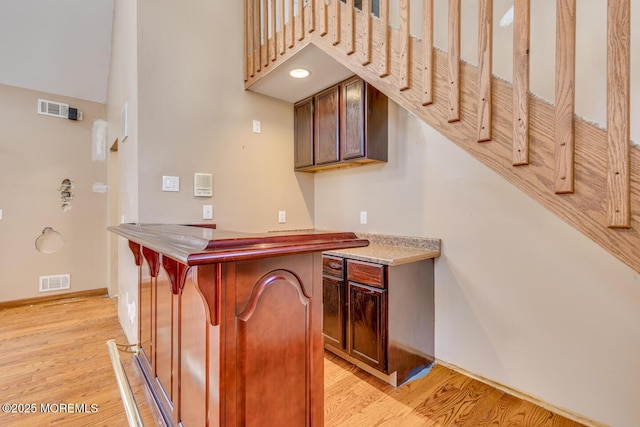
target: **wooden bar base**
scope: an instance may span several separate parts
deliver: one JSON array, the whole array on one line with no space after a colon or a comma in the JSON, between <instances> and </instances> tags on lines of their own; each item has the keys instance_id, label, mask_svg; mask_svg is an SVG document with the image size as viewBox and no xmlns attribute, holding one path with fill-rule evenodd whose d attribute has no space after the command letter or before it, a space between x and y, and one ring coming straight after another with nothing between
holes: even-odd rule
<instances>
[{"instance_id":1,"label":"wooden bar base","mask_svg":"<svg viewBox=\"0 0 640 427\"><path fill-rule=\"evenodd\" d=\"M250 235L195 227L169 226L120 225L109 229L128 239L139 270L139 354L137 359L167 426L243 426L248 425L271 426L288 425L323 426L322 256L321 252L332 248L365 246L369 243L350 233L307 233Z\"/></svg>"}]
</instances>

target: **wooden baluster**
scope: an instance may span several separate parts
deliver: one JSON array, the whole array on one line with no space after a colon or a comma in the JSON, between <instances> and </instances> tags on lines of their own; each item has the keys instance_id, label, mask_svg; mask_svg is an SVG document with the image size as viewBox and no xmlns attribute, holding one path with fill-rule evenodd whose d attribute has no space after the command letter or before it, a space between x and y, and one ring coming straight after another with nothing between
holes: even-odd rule
<instances>
[{"instance_id":1,"label":"wooden baluster","mask_svg":"<svg viewBox=\"0 0 640 427\"><path fill-rule=\"evenodd\" d=\"M280 12L280 18L281 32L279 40L279 51L280 55L284 55L286 48L286 34L285 27L286 29L285 22L285 5L284 0L279 0Z\"/></svg>"},{"instance_id":2,"label":"wooden baluster","mask_svg":"<svg viewBox=\"0 0 640 427\"><path fill-rule=\"evenodd\" d=\"M262 41L264 44L263 67L267 67L269 64L269 39L268 35L269 23L269 12L268 7L267 0L262 0L262 17L261 21L262 29Z\"/></svg>"},{"instance_id":3,"label":"wooden baluster","mask_svg":"<svg viewBox=\"0 0 640 427\"><path fill-rule=\"evenodd\" d=\"M347 14L346 19L346 37L345 44L346 54L349 55L353 54L355 50L355 45L354 41L355 33L354 12L355 8L354 4L354 0L346 0L346 10Z\"/></svg>"},{"instance_id":4,"label":"wooden baluster","mask_svg":"<svg viewBox=\"0 0 640 427\"><path fill-rule=\"evenodd\" d=\"M575 89L575 60L576 14L576 0L557 0L556 30L556 77L555 100L556 105L555 112L555 152L556 156L555 169L555 193L573 193L574 189L574 133Z\"/></svg>"},{"instance_id":5,"label":"wooden baluster","mask_svg":"<svg viewBox=\"0 0 640 427\"><path fill-rule=\"evenodd\" d=\"M371 38L372 34L371 29L371 0L362 0L362 40L361 63L363 65L368 65L371 61Z\"/></svg>"},{"instance_id":6,"label":"wooden baluster","mask_svg":"<svg viewBox=\"0 0 640 427\"><path fill-rule=\"evenodd\" d=\"M389 0L379 0L380 25L382 26L382 39L379 45L379 76L382 77L389 75L389 60L390 42L389 19Z\"/></svg>"},{"instance_id":7,"label":"wooden baluster","mask_svg":"<svg viewBox=\"0 0 640 427\"><path fill-rule=\"evenodd\" d=\"M318 9L319 17L319 28L320 36L325 36L328 32L328 14L327 5L325 0L319 0L319 11Z\"/></svg>"},{"instance_id":8,"label":"wooden baluster","mask_svg":"<svg viewBox=\"0 0 640 427\"><path fill-rule=\"evenodd\" d=\"M304 0L298 0L298 15L296 18L296 24L297 40L302 41L305 36L305 18L304 20L305 15Z\"/></svg>"},{"instance_id":9,"label":"wooden baluster","mask_svg":"<svg viewBox=\"0 0 640 427\"><path fill-rule=\"evenodd\" d=\"M272 44L270 47L270 51L271 55L270 58L272 62L276 61L277 57L277 43L278 37L277 39L276 22L276 9L275 5L276 0L270 0L269 5L269 13L271 25L272 33Z\"/></svg>"},{"instance_id":10,"label":"wooden baluster","mask_svg":"<svg viewBox=\"0 0 640 427\"><path fill-rule=\"evenodd\" d=\"M449 103L448 122L452 122L459 121L460 117L460 49L460 0L449 0L448 21L449 26L448 31L448 69L449 87L448 94Z\"/></svg>"},{"instance_id":11,"label":"wooden baluster","mask_svg":"<svg viewBox=\"0 0 640 427\"><path fill-rule=\"evenodd\" d=\"M607 226L613 228L628 228L630 224L630 0L608 0L607 45L607 130L608 152L607 188Z\"/></svg>"},{"instance_id":12,"label":"wooden baluster","mask_svg":"<svg viewBox=\"0 0 640 427\"><path fill-rule=\"evenodd\" d=\"M262 68L262 46L261 40L262 36L261 31L261 12L260 8L261 0L252 0L254 8L254 36L255 64L256 72L260 72Z\"/></svg>"},{"instance_id":13,"label":"wooden baluster","mask_svg":"<svg viewBox=\"0 0 640 427\"><path fill-rule=\"evenodd\" d=\"M410 34L410 0L400 0L400 58L399 62L400 68L400 75L399 90L402 91L410 88L410 59L411 54L410 45L411 41Z\"/></svg>"},{"instance_id":14,"label":"wooden baluster","mask_svg":"<svg viewBox=\"0 0 640 427\"><path fill-rule=\"evenodd\" d=\"M433 103L433 25L433 0L423 0L422 43L423 58L422 81L422 105L428 105Z\"/></svg>"},{"instance_id":15,"label":"wooden baluster","mask_svg":"<svg viewBox=\"0 0 640 427\"><path fill-rule=\"evenodd\" d=\"M248 24L248 51L249 55L248 59L250 66L249 73L250 77L254 77L256 71L255 62L255 54L254 50L255 34L254 9L254 0L247 0L248 2L247 18Z\"/></svg>"},{"instance_id":16,"label":"wooden baluster","mask_svg":"<svg viewBox=\"0 0 640 427\"><path fill-rule=\"evenodd\" d=\"M514 24L513 47L514 51L513 82L513 165L526 165L529 161L529 52L530 26L530 0L514 0Z\"/></svg>"},{"instance_id":17,"label":"wooden baluster","mask_svg":"<svg viewBox=\"0 0 640 427\"><path fill-rule=\"evenodd\" d=\"M478 111L477 138L477 142L489 141L492 137L492 47L493 21L493 0L480 0L479 9L479 18L478 59L478 100L477 113Z\"/></svg>"},{"instance_id":18,"label":"wooden baluster","mask_svg":"<svg viewBox=\"0 0 640 427\"><path fill-rule=\"evenodd\" d=\"M308 15L309 17L308 28L308 32L311 33L315 31L316 17L315 13L316 9L315 4L315 0L309 0L309 11ZM323 2L325 1L323 0L319 0Z\"/></svg>"},{"instance_id":19,"label":"wooden baluster","mask_svg":"<svg viewBox=\"0 0 640 427\"><path fill-rule=\"evenodd\" d=\"M295 44L295 27L294 4L294 0L289 0L288 5L289 3L289 25L288 48L293 48Z\"/></svg>"},{"instance_id":20,"label":"wooden baluster","mask_svg":"<svg viewBox=\"0 0 640 427\"><path fill-rule=\"evenodd\" d=\"M340 43L341 33L341 21L340 0L331 0L332 3L331 16L333 28L333 45L337 45Z\"/></svg>"},{"instance_id":21,"label":"wooden baluster","mask_svg":"<svg viewBox=\"0 0 640 427\"><path fill-rule=\"evenodd\" d=\"M244 31L243 36L243 41L244 71L244 82L248 81L249 76L250 72L249 59L248 61L249 56L248 51L248 13L247 0L243 0L244 17L243 24Z\"/></svg>"},{"instance_id":22,"label":"wooden baluster","mask_svg":"<svg viewBox=\"0 0 640 427\"><path fill-rule=\"evenodd\" d=\"M295 44L296 40L296 28L293 15L293 0L289 0L288 4L289 6L289 13L286 15L289 20L289 30L287 40L287 46L290 50Z\"/></svg>"}]
</instances>

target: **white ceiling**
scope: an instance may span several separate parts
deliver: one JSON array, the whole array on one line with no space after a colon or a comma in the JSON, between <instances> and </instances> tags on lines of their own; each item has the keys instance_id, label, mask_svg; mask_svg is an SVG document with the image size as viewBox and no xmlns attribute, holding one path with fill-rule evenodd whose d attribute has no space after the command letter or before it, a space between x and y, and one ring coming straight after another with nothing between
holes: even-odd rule
<instances>
[{"instance_id":1,"label":"white ceiling","mask_svg":"<svg viewBox=\"0 0 640 427\"><path fill-rule=\"evenodd\" d=\"M103 103L106 103L114 4L114 0L0 0L0 83L8 85L41 91Z\"/></svg>"},{"instance_id":2,"label":"white ceiling","mask_svg":"<svg viewBox=\"0 0 640 427\"><path fill-rule=\"evenodd\" d=\"M14 86L97 102L106 103L111 43L112 24L114 11L114 0L0 0L0 84ZM313 45L309 45L250 88L253 91L294 103L354 74ZM308 78L300 80L291 78L288 73L292 68L307 68L312 72Z\"/></svg>"},{"instance_id":3,"label":"white ceiling","mask_svg":"<svg viewBox=\"0 0 640 427\"><path fill-rule=\"evenodd\" d=\"M275 71L270 73L251 86L250 90L294 103L322 90L355 74L318 48L311 44L277 67ZM302 79L296 79L289 76L289 71L297 68L304 68L310 71L309 77Z\"/></svg>"}]
</instances>

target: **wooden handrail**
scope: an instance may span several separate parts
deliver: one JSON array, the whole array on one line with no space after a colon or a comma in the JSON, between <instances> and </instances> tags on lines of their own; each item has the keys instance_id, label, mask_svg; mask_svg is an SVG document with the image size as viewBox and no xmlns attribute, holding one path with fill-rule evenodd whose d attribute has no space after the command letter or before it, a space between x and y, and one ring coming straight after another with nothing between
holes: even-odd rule
<instances>
[{"instance_id":1,"label":"wooden handrail","mask_svg":"<svg viewBox=\"0 0 640 427\"><path fill-rule=\"evenodd\" d=\"M459 0L448 0L448 42L447 53L434 48L434 0L402 0L393 3L394 10L390 11L390 0L286 0L254 0L245 0L245 88L250 87L309 44L313 44L467 151L636 270L640 272L640 228L634 218L640 209L640 149L630 146L630 0L608 0L607 65L607 118L605 131L575 116L576 88L576 0L556 0L555 106L530 95L530 35L530 0L514 0L513 45L513 83L507 83L493 76L493 0L478 0L478 66L474 67L461 60L460 41L460 15L466 3ZM412 6L422 7L422 40L411 35L410 27ZM399 29L390 25L390 16L399 17ZM270 21L271 32L260 26ZM263 62L264 55L271 59Z\"/></svg>"}]
</instances>

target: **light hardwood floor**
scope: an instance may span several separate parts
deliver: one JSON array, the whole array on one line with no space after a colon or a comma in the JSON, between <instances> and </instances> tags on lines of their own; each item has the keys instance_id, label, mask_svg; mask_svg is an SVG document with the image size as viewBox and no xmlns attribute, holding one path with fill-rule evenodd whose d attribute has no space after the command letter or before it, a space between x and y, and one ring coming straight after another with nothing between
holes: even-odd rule
<instances>
[{"instance_id":1,"label":"light hardwood floor","mask_svg":"<svg viewBox=\"0 0 640 427\"><path fill-rule=\"evenodd\" d=\"M119 325L114 302L105 296L72 299L0 310L0 404L36 405L36 413L0 413L0 426L128 426L105 343L113 337L118 343L124 343L124 335ZM325 353L325 425L333 427L409 426L457 426L480 427L487 426L560 427L581 425L441 366L435 366L427 376L395 389L331 354ZM147 400L141 377L128 354L121 355L145 424L153 427L157 415ZM41 404L60 411L64 404L97 405L97 413L42 412Z\"/></svg>"}]
</instances>

